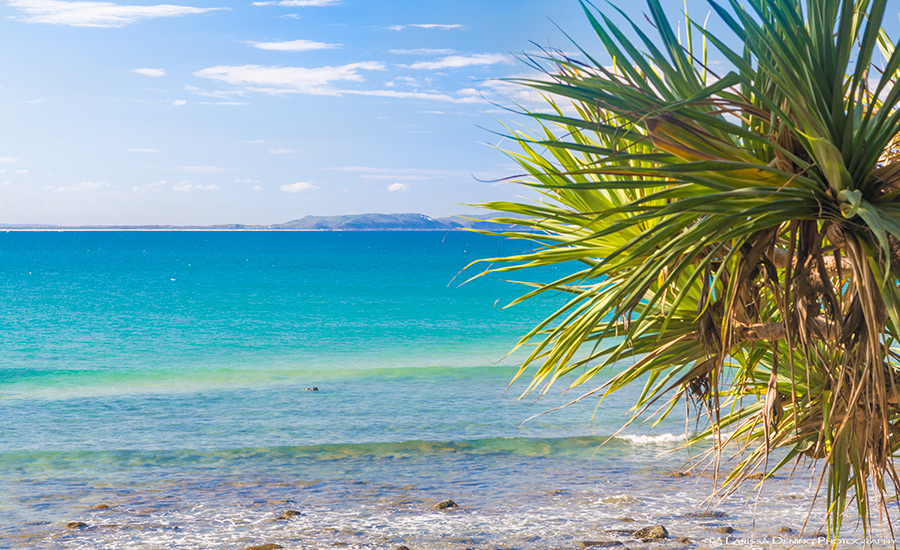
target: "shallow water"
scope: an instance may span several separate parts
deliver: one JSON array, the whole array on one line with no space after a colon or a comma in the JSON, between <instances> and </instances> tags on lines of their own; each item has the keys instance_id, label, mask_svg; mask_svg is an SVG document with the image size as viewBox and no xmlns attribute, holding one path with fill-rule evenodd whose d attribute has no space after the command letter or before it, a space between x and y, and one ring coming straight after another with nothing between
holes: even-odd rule
<instances>
[{"instance_id":1,"label":"shallow water","mask_svg":"<svg viewBox=\"0 0 900 550\"><path fill-rule=\"evenodd\" d=\"M592 402L531 418L576 396L554 390L541 400L515 400L522 387L506 390L522 354L502 359L522 333L562 302L558 297L501 310L521 290L492 276L458 287L460 270L474 259L519 251L522 244L463 233L22 233L0 234L2 356L0 364L0 548L73 549L242 548L267 542L289 548L395 548L403 543L412 549L500 548L513 549L573 548L588 540L621 540L631 547L754 547L753 536L796 537L809 512L809 474L768 483L761 499L750 489L712 507L726 518L690 518L685 514L706 510L712 477L670 477L692 458L684 451L673 451L684 439L683 412L652 430L640 426L600 447L625 421L633 393L610 397L595 416ZM669 542L644 544L619 531L661 523L670 531ZM460 507L440 512L433 505L452 498ZM817 533L822 516L816 509L806 532ZM715 529L728 526L737 530L727 539ZM562 274L547 270L534 275L545 280ZM84 528L66 529L67 522L85 523ZM792 535L778 534L781 526L795 529ZM288 509L301 514L277 520Z\"/></svg>"}]
</instances>

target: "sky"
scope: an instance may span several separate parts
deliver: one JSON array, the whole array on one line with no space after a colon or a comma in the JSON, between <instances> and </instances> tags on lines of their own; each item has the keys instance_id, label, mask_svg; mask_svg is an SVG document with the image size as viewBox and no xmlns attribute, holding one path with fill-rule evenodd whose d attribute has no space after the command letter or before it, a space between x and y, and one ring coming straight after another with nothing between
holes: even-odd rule
<instances>
[{"instance_id":1,"label":"sky","mask_svg":"<svg viewBox=\"0 0 900 550\"><path fill-rule=\"evenodd\" d=\"M417 212L437 217L473 211L466 204L514 199L528 193L523 187L500 180L519 171L498 148L513 148L499 134L526 121L506 108L519 104L533 109L541 99L504 79L535 75L522 58L543 46L575 51L568 35L589 52L600 49L577 0L253 0L81 1L53 0L0 0L0 115L0 223L57 224L271 224L306 216L375 212ZM622 2L624 9L643 23L643 1ZM683 2L671 2L676 18Z\"/></svg>"}]
</instances>

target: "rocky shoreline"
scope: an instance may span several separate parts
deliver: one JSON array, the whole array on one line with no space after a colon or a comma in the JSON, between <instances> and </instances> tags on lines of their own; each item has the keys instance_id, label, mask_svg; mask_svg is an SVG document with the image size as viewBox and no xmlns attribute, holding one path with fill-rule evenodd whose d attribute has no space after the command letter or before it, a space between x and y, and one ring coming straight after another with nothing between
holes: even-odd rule
<instances>
[{"instance_id":1,"label":"rocky shoreline","mask_svg":"<svg viewBox=\"0 0 900 550\"><path fill-rule=\"evenodd\" d=\"M685 512L679 519L688 520L705 532L708 536L685 536L676 529L663 524L643 525L639 521L627 516L615 519L624 525L616 528L597 528L597 537L588 539L573 539L566 545L557 548L614 548L618 550L636 550L642 548L714 548L730 545L752 548L767 548L771 546L790 545L794 548L820 548L827 545L825 533L799 534L794 528L787 526L780 527L777 533L766 535L744 533L726 512L715 510ZM120 506L100 502L90 507L80 520L66 522L52 537L58 540L83 536L88 537L92 532L115 530L166 530L179 531L183 527L160 523L135 525L112 523L120 511ZM381 548L388 550L414 550L435 548L433 542L420 547L410 540L391 540L386 536L377 540L361 542L334 541L323 547ZM270 535L262 538L276 538L277 542L261 540L227 546L236 550L284 550L311 548L307 542L285 540ZM437 511L443 514L478 513L478 510L468 510L450 498L434 502L421 502L420 512ZM288 524L307 515L298 509L286 508L278 515L255 518L255 522ZM463 547L459 538L448 535L447 549L481 550L481 547ZM503 546L488 546L486 550L513 550Z\"/></svg>"}]
</instances>

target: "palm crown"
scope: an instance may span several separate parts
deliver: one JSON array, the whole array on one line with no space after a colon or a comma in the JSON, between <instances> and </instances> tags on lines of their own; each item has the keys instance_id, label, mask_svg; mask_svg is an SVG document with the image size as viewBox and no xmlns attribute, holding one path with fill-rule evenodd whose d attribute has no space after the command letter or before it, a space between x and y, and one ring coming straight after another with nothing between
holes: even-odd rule
<instances>
[{"instance_id":1,"label":"palm crown","mask_svg":"<svg viewBox=\"0 0 900 550\"><path fill-rule=\"evenodd\" d=\"M548 51L546 78L518 81L545 94L551 110L526 113L541 126L536 134L510 132L520 150L508 152L528 174L517 180L544 195L538 204L494 202L482 206L515 215L497 220L518 227L496 233L537 242L530 254L491 259L493 272L579 261L580 269L556 281L535 285L521 300L550 290L569 293L572 299L520 340L535 346L516 377L531 371L530 391L545 392L558 378L569 374L577 387L616 363L629 365L583 396L611 392L636 382L646 385L635 407L635 417L652 406L661 417L686 398L701 405L710 419L709 428L691 439L694 444L714 436L713 457L734 444L744 451L719 485L727 494L758 469L774 470L805 458L826 461L818 489L827 495L831 536L839 532L844 511L854 502L866 530L874 507L888 513L884 490L899 483L891 462L900 445L900 379L893 344L900 328L900 163L898 157L900 51L881 28L887 0L709 0L712 11L744 46L738 50L687 17L686 40L679 40L658 0L647 0L656 36L652 38L613 6L608 13L585 6L585 13L614 65L606 67L582 49L582 62ZM715 48L732 69L717 75L706 64L708 46ZM768 464L769 453L780 446L789 450L777 464ZM610 18L628 21L627 33ZM869 489L879 496L873 508Z\"/></svg>"}]
</instances>

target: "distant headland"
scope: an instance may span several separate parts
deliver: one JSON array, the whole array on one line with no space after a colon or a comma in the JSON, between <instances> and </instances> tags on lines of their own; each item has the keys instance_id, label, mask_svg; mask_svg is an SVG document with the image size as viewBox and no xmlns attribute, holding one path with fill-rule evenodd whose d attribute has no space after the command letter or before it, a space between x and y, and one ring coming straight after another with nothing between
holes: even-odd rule
<instances>
[{"instance_id":1,"label":"distant headland","mask_svg":"<svg viewBox=\"0 0 900 550\"><path fill-rule=\"evenodd\" d=\"M93 225L71 226L40 224L0 224L0 230L13 231L200 231L272 231L276 230L295 231L448 231L466 229L477 229L496 230L504 227L488 220L507 214L493 213L435 218L423 214L411 213L389 214L370 213L329 216L315 216L311 215L282 223L266 225L232 224L206 225Z\"/></svg>"}]
</instances>

